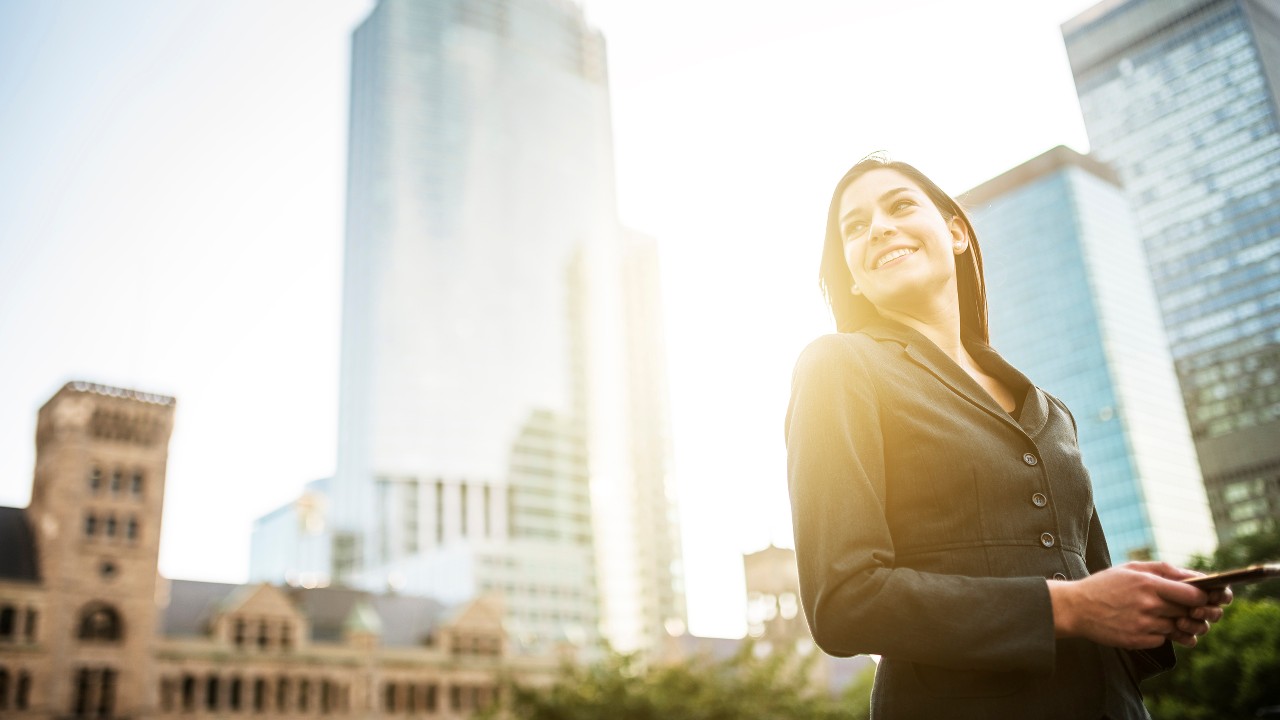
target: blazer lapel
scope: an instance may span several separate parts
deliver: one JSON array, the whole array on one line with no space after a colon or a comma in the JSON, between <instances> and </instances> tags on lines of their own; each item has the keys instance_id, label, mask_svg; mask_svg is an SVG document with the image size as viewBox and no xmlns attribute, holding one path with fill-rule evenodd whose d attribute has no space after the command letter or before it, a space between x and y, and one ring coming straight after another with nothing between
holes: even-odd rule
<instances>
[{"instance_id":1,"label":"blazer lapel","mask_svg":"<svg viewBox=\"0 0 1280 720\"><path fill-rule=\"evenodd\" d=\"M890 340L902 344L908 357L918 365L933 375L953 392L1021 433L1026 435L1026 430L1020 425L971 377L929 339L913 329L899 323L882 319L864 327L860 331L878 340Z\"/></svg>"}]
</instances>

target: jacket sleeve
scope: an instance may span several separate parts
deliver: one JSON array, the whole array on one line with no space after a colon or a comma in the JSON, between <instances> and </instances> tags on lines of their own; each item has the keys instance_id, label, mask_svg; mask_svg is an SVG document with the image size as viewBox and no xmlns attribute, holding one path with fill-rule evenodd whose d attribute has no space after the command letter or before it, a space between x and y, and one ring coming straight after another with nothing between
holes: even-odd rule
<instances>
[{"instance_id":1,"label":"jacket sleeve","mask_svg":"<svg viewBox=\"0 0 1280 720\"><path fill-rule=\"evenodd\" d=\"M1136 680L1141 681L1171 669L1177 664L1171 639L1166 639L1162 645L1153 649L1122 650L1128 657L1136 675ZM1111 567L1110 554L1102 527L1095 508L1091 517L1085 555L1086 567L1091 575Z\"/></svg>"},{"instance_id":2,"label":"jacket sleeve","mask_svg":"<svg viewBox=\"0 0 1280 720\"><path fill-rule=\"evenodd\" d=\"M828 335L812 343L798 360L786 422L789 485L802 600L813 638L826 653L838 656L872 653L925 664L970 670L1021 671L1050 675L1055 665L1055 646L1051 602L1044 578L984 578L921 572L895 566L895 548L886 514L886 460L880 400L861 351L853 343L876 341L857 335Z\"/></svg>"}]
</instances>

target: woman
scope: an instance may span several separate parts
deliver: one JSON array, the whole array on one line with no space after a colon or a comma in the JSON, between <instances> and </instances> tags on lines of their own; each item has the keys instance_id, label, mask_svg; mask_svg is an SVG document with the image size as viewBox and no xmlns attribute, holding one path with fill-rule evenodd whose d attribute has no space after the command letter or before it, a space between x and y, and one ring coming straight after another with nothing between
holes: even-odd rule
<instances>
[{"instance_id":1,"label":"woman","mask_svg":"<svg viewBox=\"0 0 1280 720\"><path fill-rule=\"evenodd\" d=\"M1074 421L1063 402L1039 389L989 347L981 256L972 226L958 203L910 165L872 157L857 163L836 186L829 212L820 276L840 332L812 342L798 360L786 425L790 490L803 605L815 641L831 655L881 654L872 699L872 718L1147 718L1137 682L1174 665L1171 641L1192 647L1230 600L1230 590L1212 595L1179 581L1197 574L1155 561L1113 567L1093 505L1090 481L1079 455Z\"/></svg>"}]
</instances>

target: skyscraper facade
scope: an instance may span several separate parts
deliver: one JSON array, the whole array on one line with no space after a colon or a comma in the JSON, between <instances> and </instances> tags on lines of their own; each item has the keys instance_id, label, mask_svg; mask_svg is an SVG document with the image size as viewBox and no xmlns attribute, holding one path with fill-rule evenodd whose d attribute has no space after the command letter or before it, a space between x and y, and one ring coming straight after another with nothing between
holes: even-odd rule
<instances>
[{"instance_id":1,"label":"skyscraper facade","mask_svg":"<svg viewBox=\"0 0 1280 720\"><path fill-rule=\"evenodd\" d=\"M972 209L972 219L982 247L989 300L989 320L993 346L1038 385L1063 400L1073 413L1083 460L1093 482L1095 506L1106 533L1113 562L1151 558L1183 563L1194 553L1210 553L1217 542L1172 362L1132 213L1113 171L1094 160L1059 146L969 191L961 197Z\"/></svg>"},{"instance_id":2,"label":"skyscraper facade","mask_svg":"<svg viewBox=\"0 0 1280 720\"><path fill-rule=\"evenodd\" d=\"M1065 23L1062 29L1093 153L1116 169L1136 213L1220 540L1260 530L1280 519L1280 352L1280 126L1276 123L1280 85L1280 6L1261 0L1107 0Z\"/></svg>"},{"instance_id":3,"label":"skyscraper facade","mask_svg":"<svg viewBox=\"0 0 1280 720\"><path fill-rule=\"evenodd\" d=\"M651 243L620 226L616 217L609 98L603 39L569 0L380 0L353 37L348 200L344 278L338 467L326 490L329 568L305 568L269 549L255 550L258 577L322 573L328 581L433 594L449 602L492 590L503 593L516 640L593 642L599 629L619 648L649 647L668 620L684 620L679 544L669 483L664 376ZM259 522L257 538L295 532L301 509Z\"/></svg>"}]
</instances>

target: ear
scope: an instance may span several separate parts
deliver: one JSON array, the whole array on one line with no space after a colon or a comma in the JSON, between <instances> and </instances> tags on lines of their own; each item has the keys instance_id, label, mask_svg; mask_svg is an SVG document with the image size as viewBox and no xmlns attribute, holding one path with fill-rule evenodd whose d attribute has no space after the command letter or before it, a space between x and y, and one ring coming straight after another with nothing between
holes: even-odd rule
<instances>
[{"instance_id":1,"label":"ear","mask_svg":"<svg viewBox=\"0 0 1280 720\"><path fill-rule=\"evenodd\" d=\"M959 216L953 216L948 224L953 243L952 245L954 254L958 256L964 254L967 250L969 246L969 237L964 224Z\"/></svg>"}]
</instances>

